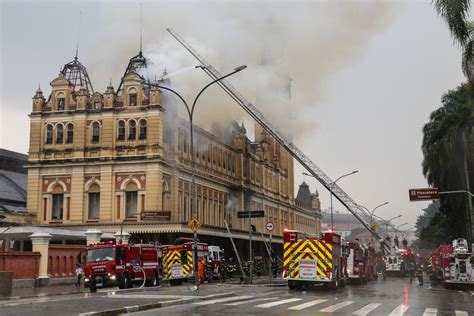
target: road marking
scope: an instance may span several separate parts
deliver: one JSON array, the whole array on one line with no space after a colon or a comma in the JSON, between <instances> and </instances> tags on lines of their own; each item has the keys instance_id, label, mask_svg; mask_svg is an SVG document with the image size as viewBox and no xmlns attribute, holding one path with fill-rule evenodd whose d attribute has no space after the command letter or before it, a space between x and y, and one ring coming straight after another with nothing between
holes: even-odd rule
<instances>
[{"instance_id":1,"label":"road marking","mask_svg":"<svg viewBox=\"0 0 474 316\"><path fill-rule=\"evenodd\" d=\"M323 299L317 299L319 300L315 300L298 305L288 308L288 310L300 310L316 305L328 301Z\"/></svg>"},{"instance_id":2,"label":"road marking","mask_svg":"<svg viewBox=\"0 0 474 316\"><path fill-rule=\"evenodd\" d=\"M408 310L409 306L403 304L398 306L388 315L391 316L395 316L402 315Z\"/></svg>"},{"instance_id":3,"label":"road marking","mask_svg":"<svg viewBox=\"0 0 474 316\"><path fill-rule=\"evenodd\" d=\"M219 299L209 300L194 303L194 305L208 305L212 304L219 303L234 301L243 300L255 297L253 296L236 296L232 297L224 298Z\"/></svg>"},{"instance_id":4,"label":"road marking","mask_svg":"<svg viewBox=\"0 0 474 316\"><path fill-rule=\"evenodd\" d=\"M426 316L437 315L437 312L438 310L434 308L426 308L423 314L423 316Z\"/></svg>"},{"instance_id":5,"label":"road marking","mask_svg":"<svg viewBox=\"0 0 474 316\"><path fill-rule=\"evenodd\" d=\"M193 298L197 296L181 296L167 295L139 294L119 294L109 295L111 294L107 295L107 298L112 298L131 299L135 298L150 299L148 298L157 299L174 299L189 298Z\"/></svg>"},{"instance_id":6,"label":"road marking","mask_svg":"<svg viewBox=\"0 0 474 316\"><path fill-rule=\"evenodd\" d=\"M275 302L267 303L258 305L255 307L262 308L269 308L275 306L284 304L299 301L303 299L299 298L291 298L293 299L288 299Z\"/></svg>"},{"instance_id":7,"label":"road marking","mask_svg":"<svg viewBox=\"0 0 474 316\"><path fill-rule=\"evenodd\" d=\"M366 315L376 308L382 304L380 303L371 303L366 305L362 308L354 312L353 313L353 314L358 315Z\"/></svg>"},{"instance_id":8,"label":"road marking","mask_svg":"<svg viewBox=\"0 0 474 316\"><path fill-rule=\"evenodd\" d=\"M223 305L230 306L236 306L251 303L262 301L275 300L280 299L277 297L273 297L269 298L258 298L250 300L242 301L226 304Z\"/></svg>"},{"instance_id":9,"label":"road marking","mask_svg":"<svg viewBox=\"0 0 474 316\"><path fill-rule=\"evenodd\" d=\"M333 312L344 307L354 303L353 301L343 301L345 302L338 303L325 308L320 310L320 312Z\"/></svg>"},{"instance_id":10,"label":"road marking","mask_svg":"<svg viewBox=\"0 0 474 316\"><path fill-rule=\"evenodd\" d=\"M455 315L458 316L468 316L468 313L464 311L459 310L455 310Z\"/></svg>"}]
</instances>

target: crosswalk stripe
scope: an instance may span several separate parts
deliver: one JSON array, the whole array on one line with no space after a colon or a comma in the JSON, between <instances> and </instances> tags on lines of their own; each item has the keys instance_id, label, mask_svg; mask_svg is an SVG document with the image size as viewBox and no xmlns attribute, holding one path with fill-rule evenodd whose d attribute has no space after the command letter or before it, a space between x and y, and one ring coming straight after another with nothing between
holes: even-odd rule
<instances>
[{"instance_id":1,"label":"crosswalk stripe","mask_svg":"<svg viewBox=\"0 0 474 316\"><path fill-rule=\"evenodd\" d=\"M232 301L243 300L255 297L253 296L232 296L234 297L223 298L219 299L209 300L194 303L194 305L208 305L218 303L228 302Z\"/></svg>"},{"instance_id":2,"label":"crosswalk stripe","mask_svg":"<svg viewBox=\"0 0 474 316\"><path fill-rule=\"evenodd\" d=\"M362 308L354 312L353 314L358 315L366 315L376 308L382 304L380 303L371 303L366 305Z\"/></svg>"},{"instance_id":3,"label":"crosswalk stripe","mask_svg":"<svg viewBox=\"0 0 474 316\"><path fill-rule=\"evenodd\" d=\"M437 315L437 312L438 310L434 308L426 308L423 314L423 316L426 316Z\"/></svg>"},{"instance_id":4,"label":"crosswalk stripe","mask_svg":"<svg viewBox=\"0 0 474 316\"><path fill-rule=\"evenodd\" d=\"M315 300L298 305L288 308L288 310L301 310L306 308L309 307L322 303L328 301L324 299L317 299L319 300Z\"/></svg>"},{"instance_id":5,"label":"crosswalk stripe","mask_svg":"<svg viewBox=\"0 0 474 316\"><path fill-rule=\"evenodd\" d=\"M455 315L458 316L468 316L468 313L464 311L459 310L455 310Z\"/></svg>"},{"instance_id":6,"label":"crosswalk stripe","mask_svg":"<svg viewBox=\"0 0 474 316\"><path fill-rule=\"evenodd\" d=\"M264 308L269 308L275 306L284 304L299 301L303 299L299 298L291 298L293 299L288 299L275 302L267 303L258 305L255 307Z\"/></svg>"},{"instance_id":7,"label":"crosswalk stripe","mask_svg":"<svg viewBox=\"0 0 474 316\"><path fill-rule=\"evenodd\" d=\"M241 301L227 304L225 304L223 305L230 306L235 306L252 303L261 301L276 300L279 298L277 297L272 297L268 298L258 298L250 300Z\"/></svg>"},{"instance_id":8,"label":"crosswalk stripe","mask_svg":"<svg viewBox=\"0 0 474 316\"><path fill-rule=\"evenodd\" d=\"M403 304L398 306L388 315L391 316L395 316L402 315L408 310L409 306Z\"/></svg>"},{"instance_id":9,"label":"crosswalk stripe","mask_svg":"<svg viewBox=\"0 0 474 316\"><path fill-rule=\"evenodd\" d=\"M343 301L345 302L338 303L325 308L320 310L320 312L333 312L344 307L354 303L353 301Z\"/></svg>"}]
</instances>

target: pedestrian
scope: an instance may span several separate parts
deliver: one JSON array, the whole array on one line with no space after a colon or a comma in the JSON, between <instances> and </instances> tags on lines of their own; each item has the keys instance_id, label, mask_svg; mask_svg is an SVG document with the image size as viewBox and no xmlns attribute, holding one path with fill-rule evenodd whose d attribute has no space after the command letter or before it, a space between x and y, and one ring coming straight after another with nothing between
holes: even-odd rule
<instances>
[{"instance_id":1,"label":"pedestrian","mask_svg":"<svg viewBox=\"0 0 474 316\"><path fill-rule=\"evenodd\" d=\"M213 273L214 269L213 268L213 264L210 258L206 261L205 268L206 278L209 284L210 282L211 284L213 277Z\"/></svg>"},{"instance_id":2,"label":"pedestrian","mask_svg":"<svg viewBox=\"0 0 474 316\"><path fill-rule=\"evenodd\" d=\"M278 273L279 268L278 265L276 258L273 258L271 266L273 277L274 278L276 278Z\"/></svg>"},{"instance_id":3,"label":"pedestrian","mask_svg":"<svg viewBox=\"0 0 474 316\"><path fill-rule=\"evenodd\" d=\"M75 272L77 277L77 280L75 284L78 289L80 289L82 276L83 276L84 272L80 264L78 264L80 263L76 264L76 268Z\"/></svg>"},{"instance_id":4,"label":"pedestrian","mask_svg":"<svg viewBox=\"0 0 474 316\"><path fill-rule=\"evenodd\" d=\"M201 257L198 261L198 272L199 282L200 284L204 283L205 273L205 268L204 263Z\"/></svg>"}]
</instances>

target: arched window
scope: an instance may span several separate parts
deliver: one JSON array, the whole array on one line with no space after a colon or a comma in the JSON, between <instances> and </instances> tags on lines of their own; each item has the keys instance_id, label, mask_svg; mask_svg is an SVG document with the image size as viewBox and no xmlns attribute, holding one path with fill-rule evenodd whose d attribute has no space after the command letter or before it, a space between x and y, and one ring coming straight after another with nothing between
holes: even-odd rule
<instances>
[{"instance_id":1,"label":"arched window","mask_svg":"<svg viewBox=\"0 0 474 316\"><path fill-rule=\"evenodd\" d=\"M125 138L125 122L121 120L118 123L117 139L120 140L124 140Z\"/></svg>"},{"instance_id":2,"label":"arched window","mask_svg":"<svg viewBox=\"0 0 474 316\"><path fill-rule=\"evenodd\" d=\"M131 140L135 140L136 138L136 121L132 120L130 120L129 123L129 134L128 139Z\"/></svg>"},{"instance_id":3,"label":"arched window","mask_svg":"<svg viewBox=\"0 0 474 316\"><path fill-rule=\"evenodd\" d=\"M138 197L137 186L134 182L129 182L126 187L125 206L125 216L126 218L137 214L137 207L138 203L137 201Z\"/></svg>"},{"instance_id":4,"label":"arched window","mask_svg":"<svg viewBox=\"0 0 474 316\"><path fill-rule=\"evenodd\" d=\"M59 93L57 96L57 110L60 111L64 111L65 109L65 97L63 93Z\"/></svg>"},{"instance_id":5,"label":"arched window","mask_svg":"<svg viewBox=\"0 0 474 316\"><path fill-rule=\"evenodd\" d=\"M64 129L64 128L62 124L58 124L56 128L56 142L57 144L61 144L63 143Z\"/></svg>"},{"instance_id":6,"label":"arched window","mask_svg":"<svg viewBox=\"0 0 474 316\"><path fill-rule=\"evenodd\" d=\"M94 99L94 104L93 109L95 110L99 110L101 108L101 104L100 100L96 99L95 101Z\"/></svg>"},{"instance_id":7,"label":"arched window","mask_svg":"<svg viewBox=\"0 0 474 316\"><path fill-rule=\"evenodd\" d=\"M95 183L89 187L88 192L88 218L91 219L98 219L99 217L100 203L100 187Z\"/></svg>"},{"instance_id":8,"label":"arched window","mask_svg":"<svg viewBox=\"0 0 474 316\"><path fill-rule=\"evenodd\" d=\"M100 126L98 122L94 122L92 125L92 142L95 143L99 142L100 128Z\"/></svg>"},{"instance_id":9,"label":"arched window","mask_svg":"<svg viewBox=\"0 0 474 316\"><path fill-rule=\"evenodd\" d=\"M130 88L128 92L129 94L129 105L132 106L136 106L137 104L137 90L134 88Z\"/></svg>"},{"instance_id":10,"label":"arched window","mask_svg":"<svg viewBox=\"0 0 474 316\"><path fill-rule=\"evenodd\" d=\"M53 134L53 126L50 124L49 123L46 127L46 144L52 144Z\"/></svg>"},{"instance_id":11,"label":"arched window","mask_svg":"<svg viewBox=\"0 0 474 316\"><path fill-rule=\"evenodd\" d=\"M62 220L63 218L63 208L64 194L63 189L61 185L57 185L53 188L52 195L52 207L51 218L54 220Z\"/></svg>"},{"instance_id":12,"label":"arched window","mask_svg":"<svg viewBox=\"0 0 474 316\"><path fill-rule=\"evenodd\" d=\"M66 143L71 144L69 143L73 143L73 133L74 127L72 123L68 123L70 124L67 124L67 129L66 127L67 132Z\"/></svg>"},{"instance_id":13,"label":"arched window","mask_svg":"<svg viewBox=\"0 0 474 316\"><path fill-rule=\"evenodd\" d=\"M146 139L147 135L147 121L143 119L141 120L140 121L140 130L139 139Z\"/></svg>"}]
</instances>

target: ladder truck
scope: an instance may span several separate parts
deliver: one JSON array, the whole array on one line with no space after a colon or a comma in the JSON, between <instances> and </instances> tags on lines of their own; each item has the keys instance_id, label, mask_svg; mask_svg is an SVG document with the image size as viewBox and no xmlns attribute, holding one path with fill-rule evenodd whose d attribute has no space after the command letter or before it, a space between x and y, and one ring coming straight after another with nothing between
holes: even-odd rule
<instances>
[{"instance_id":1,"label":"ladder truck","mask_svg":"<svg viewBox=\"0 0 474 316\"><path fill-rule=\"evenodd\" d=\"M370 227L370 215L366 213L360 205L359 205L333 181L308 157L294 144L290 141L275 127L266 119L260 111L241 94L226 80L224 79L215 82L233 99L256 121L282 146L314 177L344 205L356 218L380 243L384 253L389 253L390 247L378 232ZM214 80L221 78L221 74L178 34L171 27L166 30L195 57L201 65L204 72Z\"/></svg>"}]
</instances>

